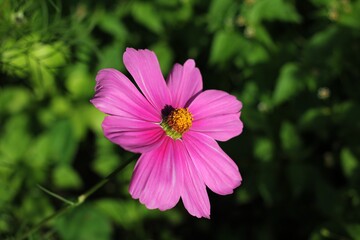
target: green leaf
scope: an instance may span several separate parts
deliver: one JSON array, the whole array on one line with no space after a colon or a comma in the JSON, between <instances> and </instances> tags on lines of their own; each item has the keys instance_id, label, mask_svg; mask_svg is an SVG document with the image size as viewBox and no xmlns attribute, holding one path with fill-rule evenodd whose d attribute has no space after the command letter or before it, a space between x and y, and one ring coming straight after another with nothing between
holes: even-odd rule
<instances>
[{"instance_id":1,"label":"green leaf","mask_svg":"<svg viewBox=\"0 0 360 240\"><path fill-rule=\"evenodd\" d=\"M259 90L259 86L253 81L247 81L245 84L245 85L242 90L241 95L240 93L238 99L242 99L241 100L244 106L246 106L255 105L258 100Z\"/></svg>"},{"instance_id":2,"label":"green leaf","mask_svg":"<svg viewBox=\"0 0 360 240\"><path fill-rule=\"evenodd\" d=\"M290 3L283 0L260 0L256 1L252 8L247 15L247 19L251 25L256 24L264 20L272 21L277 20L281 21L299 23L301 20L301 16L297 12L293 4Z\"/></svg>"},{"instance_id":3,"label":"green leaf","mask_svg":"<svg viewBox=\"0 0 360 240\"><path fill-rule=\"evenodd\" d=\"M341 150L340 155L341 164L344 175L349 178L352 177L355 171L359 166L358 160L348 148L345 148Z\"/></svg>"},{"instance_id":4,"label":"green leaf","mask_svg":"<svg viewBox=\"0 0 360 240\"><path fill-rule=\"evenodd\" d=\"M359 240L360 238L360 224L347 224L345 227L349 235L355 240Z\"/></svg>"},{"instance_id":5,"label":"green leaf","mask_svg":"<svg viewBox=\"0 0 360 240\"><path fill-rule=\"evenodd\" d=\"M315 5L324 7L325 6L330 7L328 6L332 3L328 0L311 0L311 2Z\"/></svg>"},{"instance_id":6,"label":"green leaf","mask_svg":"<svg viewBox=\"0 0 360 240\"><path fill-rule=\"evenodd\" d=\"M73 131L74 138L78 141L79 141L83 140L87 133L89 127L88 125L88 121L91 120L87 118L86 113L88 108L93 108L97 110L93 105L91 105L87 102L82 101L82 104L80 104L73 109L71 113L71 123ZM100 128L101 126L101 122L99 122ZM98 111L98 112L102 113L99 111Z\"/></svg>"},{"instance_id":7,"label":"green leaf","mask_svg":"<svg viewBox=\"0 0 360 240\"><path fill-rule=\"evenodd\" d=\"M9 215L1 214L0 217L0 232L5 233L3 232L7 232L10 228L10 225L11 219ZM0 3L1 5L1 0Z\"/></svg>"},{"instance_id":8,"label":"green leaf","mask_svg":"<svg viewBox=\"0 0 360 240\"><path fill-rule=\"evenodd\" d=\"M19 112L23 110L29 105L30 105L32 99L31 96L30 92L25 88L19 87L6 87L8 88L0 89L0 113L2 112L6 112L14 114Z\"/></svg>"},{"instance_id":9,"label":"green leaf","mask_svg":"<svg viewBox=\"0 0 360 240\"><path fill-rule=\"evenodd\" d=\"M258 40L270 49L272 49L272 50L276 48L276 46L271 37L267 29L261 24L258 24L250 27L253 27L255 32L254 34L254 38ZM257 48L261 48L263 52L266 49L262 47L263 46L259 44ZM268 60L267 56L264 60ZM268 56L268 54L265 55Z\"/></svg>"},{"instance_id":10,"label":"green leaf","mask_svg":"<svg viewBox=\"0 0 360 240\"><path fill-rule=\"evenodd\" d=\"M60 66L63 66L66 62L69 54L69 50L64 43L60 41L49 43L42 43L40 40L40 36L36 34L32 34L22 38L17 41L7 41L0 57L3 67L3 71L9 74L24 78L25 77L29 76L34 90L38 96L43 97L45 93L54 92L55 90L55 74Z\"/></svg>"},{"instance_id":11,"label":"green leaf","mask_svg":"<svg viewBox=\"0 0 360 240\"><path fill-rule=\"evenodd\" d=\"M40 191L28 191L27 195L28 196L23 199L22 199L19 211L20 214L21 212L22 217L28 221L38 222L42 220L44 216L46 216L51 215L49 214L53 212L53 206L51 206L50 202L50 198L49 196L43 197L39 197ZM43 196L43 193L41 193L41 196Z\"/></svg>"},{"instance_id":12,"label":"green leaf","mask_svg":"<svg viewBox=\"0 0 360 240\"><path fill-rule=\"evenodd\" d=\"M68 164L72 162L78 144L75 138L72 126L69 120L61 120L54 124L54 125L50 131L50 136L51 142L50 149L50 153L55 161L61 163Z\"/></svg>"},{"instance_id":13,"label":"green leaf","mask_svg":"<svg viewBox=\"0 0 360 240\"><path fill-rule=\"evenodd\" d=\"M226 19L230 19L235 15L231 13L235 13L236 7L234 7L234 1L230 0L213 0L208 11L208 18L210 29L213 30L220 28L224 25L225 25L225 21Z\"/></svg>"},{"instance_id":14,"label":"green leaf","mask_svg":"<svg viewBox=\"0 0 360 240\"><path fill-rule=\"evenodd\" d=\"M75 65L68 69L67 79L65 84L68 90L75 98L86 99L90 98L94 92L93 88L95 83L94 77L90 75L90 72L87 66L84 64L79 63Z\"/></svg>"},{"instance_id":15,"label":"green leaf","mask_svg":"<svg viewBox=\"0 0 360 240\"><path fill-rule=\"evenodd\" d=\"M281 125L280 132L280 136L282 148L283 148L285 152L286 152L291 155L289 156L296 157L298 154L302 144L301 139L294 125L289 122L285 122Z\"/></svg>"},{"instance_id":16,"label":"green leaf","mask_svg":"<svg viewBox=\"0 0 360 240\"><path fill-rule=\"evenodd\" d=\"M288 100L289 100L302 90L303 86L299 68L297 64L293 63L288 63L282 67L280 73L279 77L278 77L273 95L273 99L275 104L280 104Z\"/></svg>"},{"instance_id":17,"label":"green leaf","mask_svg":"<svg viewBox=\"0 0 360 240\"><path fill-rule=\"evenodd\" d=\"M360 29L360 15L358 14L360 10L360 1L348 2L345 1L341 3L343 4L347 4L348 5L343 8L347 9L342 13L341 13L339 18L338 21L339 23L349 27L354 28L358 30Z\"/></svg>"},{"instance_id":18,"label":"green leaf","mask_svg":"<svg viewBox=\"0 0 360 240\"><path fill-rule=\"evenodd\" d=\"M167 26L172 26L176 27L183 23L190 22L192 18L194 13L194 6L195 2L189 1L180 1L180 5L178 0L172 0L171 4L170 1L164 0L160 0L167 3L167 4L158 3L165 6L166 5L168 5L169 6L164 7L164 11L162 11L162 22L165 22Z\"/></svg>"},{"instance_id":19,"label":"green leaf","mask_svg":"<svg viewBox=\"0 0 360 240\"><path fill-rule=\"evenodd\" d=\"M317 175L315 179L312 179L312 186L316 187L315 188L314 191L316 195L316 206L318 210L322 212L324 216L333 217L341 215L342 212L343 214L344 209L346 206L346 204L342 204L341 198L344 197L340 194L339 194L337 189L335 189L333 185L327 181L320 177L322 175Z\"/></svg>"},{"instance_id":20,"label":"green leaf","mask_svg":"<svg viewBox=\"0 0 360 240\"><path fill-rule=\"evenodd\" d=\"M36 169L46 169L46 168L51 162L50 163L49 147L51 144L51 139L49 135L47 134L42 134L38 136L37 137L37 138L32 141L31 147L28 152L26 156L29 165L30 165Z\"/></svg>"},{"instance_id":21,"label":"green leaf","mask_svg":"<svg viewBox=\"0 0 360 240\"><path fill-rule=\"evenodd\" d=\"M273 164L269 163L262 163L259 167L257 173L257 184L258 192L264 201L264 203L268 206L270 206L274 204L278 198L277 193L276 195L278 186L277 181L278 176Z\"/></svg>"},{"instance_id":22,"label":"green leaf","mask_svg":"<svg viewBox=\"0 0 360 240\"><path fill-rule=\"evenodd\" d=\"M14 75L19 77L23 77L27 76L27 75L29 68L26 54L25 53L26 49L20 46L16 45L15 41L13 41L9 40L4 43L0 53L0 59L2 63L1 68L1 70L10 75Z\"/></svg>"},{"instance_id":23,"label":"green leaf","mask_svg":"<svg viewBox=\"0 0 360 240\"><path fill-rule=\"evenodd\" d=\"M103 135L103 130L102 132L101 124L104 119L105 115L100 111L93 106L89 104L84 106L80 109L82 115L86 121L83 123L85 124L92 130L96 133L100 135Z\"/></svg>"},{"instance_id":24,"label":"green leaf","mask_svg":"<svg viewBox=\"0 0 360 240\"><path fill-rule=\"evenodd\" d=\"M308 165L296 163L292 163L287 166L286 171L287 177L291 187L291 191L293 196L297 197L305 191L311 186L313 180L316 173L311 165Z\"/></svg>"},{"instance_id":25,"label":"green leaf","mask_svg":"<svg viewBox=\"0 0 360 240\"><path fill-rule=\"evenodd\" d=\"M245 41L244 43L241 47L241 50L239 54L242 58L246 59L248 64L253 65L259 64L260 63L265 62L269 59L269 55L267 51L264 47L259 44L253 42L249 42L245 44Z\"/></svg>"},{"instance_id":26,"label":"green leaf","mask_svg":"<svg viewBox=\"0 0 360 240\"><path fill-rule=\"evenodd\" d=\"M119 224L123 227L130 230L132 226L135 226L141 222L144 217L150 213L149 210L138 204L138 202L132 200L128 201L115 200L109 199L103 199L96 202L97 208L108 215L114 221Z\"/></svg>"},{"instance_id":27,"label":"green leaf","mask_svg":"<svg viewBox=\"0 0 360 240\"><path fill-rule=\"evenodd\" d=\"M274 151L274 145L272 141L270 139L266 138L258 138L255 143L254 155L259 159L264 162L268 162L272 160L273 155Z\"/></svg>"},{"instance_id":28,"label":"green leaf","mask_svg":"<svg viewBox=\"0 0 360 240\"><path fill-rule=\"evenodd\" d=\"M123 69L122 56L122 52L124 52L125 47L125 43L124 41L120 41L118 40L108 45L104 48L102 49L100 57L99 69L106 68L108 68Z\"/></svg>"},{"instance_id":29,"label":"green leaf","mask_svg":"<svg viewBox=\"0 0 360 240\"><path fill-rule=\"evenodd\" d=\"M238 190L236 194L236 197L237 201L241 204L246 204L252 201L253 199L253 197L249 190L248 190L244 187L243 187L239 189Z\"/></svg>"},{"instance_id":30,"label":"green leaf","mask_svg":"<svg viewBox=\"0 0 360 240\"><path fill-rule=\"evenodd\" d=\"M55 92L55 74L60 66L63 66L66 62L68 54L68 50L62 42L56 42L52 44L45 44L38 42L40 43L34 43L28 55L28 60L30 71L30 76L36 88L35 89L38 95L42 96L44 94L48 92Z\"/></svg>"},{"instance_id":31,"label":"green leaf","mask_svg":"<svg viewBox=\"0 0 360 240\"><path fill-rule=\"evenodd\" d=\"M60 188L69 188L76 189L82 186L82 182L76 171L71 167L63 164L59 166L55 168L53 175L53 181L55 185L56 186Z\"/></svg>"},{"instance_id":32,"label":"green leaf","mask_svg":"<svg viewBox=\"0 0 360 240\"><path fill-rule=\"evenodd\" d=\"M114 169L119 165L120 161L119 157L114 153L106 153L99 155L92 164L92 167L96 173L100 174L101 176L105 176L109 174ZM107 139L103 139L106 140L107 142Z\"/></svg>"},{"instance_id":33,"label":"green leaf","mask_svg":"<svg viewBox=\"0 0 360 240\"><path fill-rule=\"evenodd\" d=\"M0 189L0 205L4 205L4 203L12 203L14 198L18 195L17 194L23 190L24 174L14 167L14 168L8 167L10 168L5 168L1 166L0 167L0 183L2 187ZM2 157L1 154L0 157Z\"/></svg>"},{"instance_id":34,"label":"green leaf","mask_svg":"<svg viewBox=\"0 0 360 240\"><path fill-rule=\"evenodd\" d=\"M321 120L324 115L322 109L318 108L309 108L311 109L307 109L307 111L303 113L299 121L301 127L307 129L313 129L317 128L320 124L318 123L323 123ZM326 118L325 121L327 120Z\"/></svg>"},{"instance_id":35,"label":"green leaf","mask_svg":"<svg viewBox=\"0 0 360 240\"><path fill-rule=\"evenodd\" d=\"M4 128L4 132L0 139L0 155L5 162L12 163L16 162L21 160L23 156L25 156L26 152L31 145L31 137L27 128L28 128L29 120L28 116L23 114L18 114L20 115L15 115L8 120L5 124Z\"/></svg>"},{"instance_id":36,"label":"green leaf","mask_svg":"<svg viewBox=\"0 0 360 240\"><path fill-rule=\"evenodd\" d=\"M127 34L127 31L125 27L122 23L120 19L113 15L112 15L105 13L101 16L101 17L98 24L99 24L100 29L115 37L117 40L121 39L125 39Z\"/></svg>"},{"instance_id":37,"label":"green leaf","mask_svg":"<svg viewBox=\"0 0 360 240\"><path fill-rule=\"evenodd\" d=\"M248 108L243 110L242 109L242 113L241 117L243 121L245 126L247 126L247 128L254 130L262 130L266 128L266 120L265 115L264 115L255 109Z\"/></svg>"},{"instance_id":38,"label":"green leaf","mask_svg":"<svg viewBox=\"0 0 360 240\"><path fill-rule=\"evenodd\" d=\"M106 240L111 239L111 233L112 229L110 220L106 215L91 204L84 204L79 206L68 212L56 221L55 226L59 234L63 240L85 239L88 240Z\"/></svg>"},{"instance_id":39,"label":"green leaf","mask_svg":"<svg viewBox=\"0 0 360 240\"><path fill-rule=\"evenodd\" d=\"M135 2L132 7L132 14L135 20L152 31L159 34L159 33L163 32L163 24L161 19L161 15L158 14L158 10L156 8L155 10L155 5L147 2Z\"/></svg>"},{"instance_id":40,"label":"green leaf","mask_svg":"<svg viewBox=\"0 0 360 240\"><path fill-rule=\"evenodd\" d=\"M66 60L68 56L69 55L68 50L65 44L59 41L50 44L36 43L33 45L30 54L34 59L44 66L44 68L48 68L51 69L62 66L66 63Z\"/></svg>"},{"instance_id":41,"label":"green leaf","mask_svg":"<svg viewBox=\"0 0 360 240\"><path fill-rule=\"evenodd\" d=\"M210 59L210 63L213 64L224 63L229 60L233 57L240 51L242 50L241 47L244 43L245 41L241 35L236 32L232 31L221 31L217 32L214 38L211 48Z\"/></svg>"},{"instance_id":42,"label":"green leaf","mask_svg":"<svg viewBox=\"0 0 360 240\"><path fill-rule=\"evenodd\" d=\"M157 44L153 45L150 47L156 54L159 61L162 72L165 76L167 72L168 73L173 65L173 54L171 48L164 42L158 42Z\"/></svg>"}]
</instances>

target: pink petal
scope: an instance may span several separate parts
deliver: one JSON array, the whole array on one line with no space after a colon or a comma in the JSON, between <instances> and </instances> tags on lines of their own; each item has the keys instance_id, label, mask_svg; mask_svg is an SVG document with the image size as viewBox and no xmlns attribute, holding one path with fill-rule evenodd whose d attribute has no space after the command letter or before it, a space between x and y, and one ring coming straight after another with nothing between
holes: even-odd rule
<instances>
[{"instance_id":1,"label":"pink petal","mask_svg":"<svg viewBox=\"0 0 360 240\"><path fill-rule=\"evenodd\" d=\"M107 114L142 119L148 121L157 122L161 122L161 112L157 111L151 105L136 88L127 77L120 72L114 69L103 69L97 74L96 79L95 96L91 101L96 108Z\"/></svg>"},{"instance_id":2,"label":"pink petal","mask_svg":"<svg viewBox=\"0 0 360 240\"><path fill-rule=\"evenodd\" d=\"M240 120L240 111L242 106L241 102L236 99L236 97L220 90L208 90L201 93L190 103L189 110L191 112L194 119L191 131L194 131L204 133L213 138L220 141L225 141L238 135L242 132L243 126L242 122Z\"/></svg>"},{"instance_id":3,"label":"pink petal","mask_svg":"<svg viewBox=\"0 0 360 240\"><path fill-rule=\"evenodd\" d=\"M143 50L136 50L132 48L127 48L123 56L123 60L125 65L127 69L133 77L139 87L144 95L151 104L160 112L164 107L166 105L171 104L170 95L163 76L161 72L160 66L155 53L147 49Z\"/></svg>"},{"instance_id":4,"label":"pink petal","mask_svg":"<svg viewBox=\"0 0 360 240\"><path fill-rule=\"evenodd\" d=\"M126 150L131 152L142 153L150 151L158 147L162 143L162 139L165 134L163 130L159 124L145 121L140 119L124 117L116 116L107 116L104 120L102 124L104 135L111 141L119 145Z\"/></svg>"},{"instance_id":5,"label":"pink petal","mask_svg":"<svg viewBox=\"0 0 360 240\"><path fill-rule=\"evenodd\" d=\"M195 166L194 159L190 156L185 147L183 142L179 140L177 150L182 153L182 155L179 172L180 170L183 174L183 186L181 190L181 197L184 205L190 214L199 218L203 217L210 218L210 204L204 181L200 177L201 175Z\"/></svg>"},{"instance_id":6,"label":"pink petal","mask_svg":"<svg viewBox=\"0 0 360 240\"><path fill-rule=\"evenodd\" d=\"M236 99L236 97L225 92L220 90L206 90L198 95L191 103L189 106L189 109L193 115L194 119L199 120L197 119L207 118L213 116L223 115L237 113L241 110L242 105L241 102Z\"/></svg>"},{"instance_id":7,"label":"pink petal","mask_svg":"<svg viewBox=\"0 0 360 240\"><path fill-rule=\"evenodd\" d=\"M166 210L175 206L180 198L180 190L182 187L182 173L178 171L179 155L178 149L176 148L175 143L171 138L166 137L160 147L148 153L142 154L135 167L130 185L129 191L133 198L139 199L141 203L145 204L147 208L152 209L157 208L161 210Z\"/></svg>"},{"instance_id":8,"label":"pink petal","mask_svg":"<svg viewBox=\"0 0 360 240\"><path fill-rule=\"evenodd\" d=\"M231 194L235 188L241 184L241 176L237 166L233 160L222 150L214 139L204 134L193 132L188 132L183 135L183 141L186 148L193 161L194 164L206 185L214 192L222 195Z\"/></svg>"},{"instance_id":9,"label":"pink petal","mask_svg":"<svg viewBox=\"0 0 360 240\"><path fill-rule=\"evenodd\" d=\"M173 98L172 105L175 108L180 108L186 106L186 104L191 98L202 90L202 77L198 68L196 68L194 60L190 59L185 62L183 66L179 64L175 64L168 78L168 86L171 94Z\"/></svg>"},{"instance_id":10,"label":"pink petal","mask_svg":"<svg viewBox=\"0 0 360 240\"><path fill-rule=\"evenodd\" d=\"M211 137L219 141L226 141L242 133L243 128L243 124L240 119L240 113L235 114L231 114L209 117L208 119L204 118L193 122L191 129L191 131L200 132L206 134Z\"/></svg>"}]
</instances>

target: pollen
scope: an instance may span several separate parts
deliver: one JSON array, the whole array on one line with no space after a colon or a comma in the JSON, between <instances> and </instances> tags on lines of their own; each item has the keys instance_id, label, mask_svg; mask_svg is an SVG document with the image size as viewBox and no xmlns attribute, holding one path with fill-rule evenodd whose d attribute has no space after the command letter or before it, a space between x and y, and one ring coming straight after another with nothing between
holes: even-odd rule
<instances>
[{"instance_id":1,"label":"pollen","mask_svg":"<svg viewBox=\"0 0 360 240\"><path fill-rule=\"evenodd\" d=\"M178 109L174 109L167 118L167 122L169 126L177 132L181 134L182 134L190 129L189 128L192 126L192 121L193 119L191 114L188 110L187 108L180 108Z\"/></svg>"},{"instance_id":2,"label":"pollen","mask_svg":"<svg viewBox=\"0 0 360 240\"><path fill-rule=\"evenodd\" d=\"M192 125L193 118L191 113L188 110L188 108L175 108L177 109L172 109L170 113L166 116L164 117L162 122L160 124L165 131L167 135L173 138L173 139L177 139L181 138L182 134L189 130Z\"/></svg>"}]
</instances>

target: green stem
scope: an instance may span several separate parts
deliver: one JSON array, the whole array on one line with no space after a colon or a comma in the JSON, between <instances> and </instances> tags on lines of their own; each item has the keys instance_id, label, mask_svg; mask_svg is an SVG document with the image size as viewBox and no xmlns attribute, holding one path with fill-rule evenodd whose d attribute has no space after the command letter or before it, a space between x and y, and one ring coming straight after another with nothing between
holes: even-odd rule
<instances>
[{"instance_id":1,"label":"green stem","mask_svg":"<svg viewBox=\"0 0 360 240\"><path fill-rule=\"evenodd\" d=\"M83 202L91 195L96 191L103 186L110 180L126 167L127 165L138 157L136 154L128 159L123 163L120 165L111 173L98 183L95 185L93 187L83 194L81 194L78 198L78 204L80 204Z\"/></svg>"},{"instance_id":2,"label":"green stem","mask_svg":"<svg viewBox=\"0 0 360 240\"><path fill-rule=\"evenodd\" d=\"M47 222L53 219L62 215L69 209L73 207L76 207L76 205L66 205L66 206L60 209L51 215L45 218L37 224L34 226L24 234L17 238L15 239L17 240L21 240L25 239L29 237L34 233L44 226Z\"/></svg>"},{"instance_id":3,"label":"green stem","mask_svg":"<svg viewBox=\"0 0 360 240\"><path fill-rule=\"evenodd\" d=\"M77 204L73 202L68 200L57 194L53 192L52 192L45 188L40 185L38 185L39 188L45 192L53 197L58 199L68 204L69 205L74 205Z\"/></svg>"},{"instance_id":4,"label":"green stem","mask_svg":"<svg viewBox=\"0 0 360 240\"><path fill-rule=\"evenodd\" d=\"M48 222L63 214L68 210L72 208L76 207L83 203L87 198L108 182L121 171L130 163L138 157L138 155L134 155L121 164L111 173L102 180L87 191L79 196L77 197L78 201L74 204L67 205L57 211L51 215L45 218L22 235L15 239L18 240L23 240L29 237L34 233L40 229ZM47 189L46 192L50 192Z\"/></svg>"}]
</instances>

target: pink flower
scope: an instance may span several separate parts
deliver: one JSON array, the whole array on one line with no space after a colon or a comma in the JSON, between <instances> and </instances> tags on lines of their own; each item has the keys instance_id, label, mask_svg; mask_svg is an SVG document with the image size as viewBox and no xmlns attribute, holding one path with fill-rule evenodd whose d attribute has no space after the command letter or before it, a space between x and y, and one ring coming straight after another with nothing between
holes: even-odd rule
<instances>
[{"instance_id":1,"label":"pink flower","mask_svg":"<svg viewBox=\"0 0 360 240\"><path fill-rule=\"evenodd\" d=\"M140 91L134 85L125 75L114 69L104 69L99 72L96 78L95 96L91 101L95 107L108 115L104 120L102 125L105 136L111 141L132 152L141 153L134 170L129 189L130 193L134 199L138 199L150 209L166 210L174 207L181 198L186 209L192 216L210 218L210 205L207 193L206 186L216 193L222 195L231 194L235 188L241 184L241 176L237 166L229 156L221 149L216 141L226 141L242 133L243 124L240 120L240 112L242 105L235 97L225 92L217 90L210 90L202 91L202 77L199 70L192 59L187 60L184 65L175 64L167 80L164 80L156 55L151 51L128 48L123 56L124 64L134 79Z\"/></svg>"}]
</instances>

